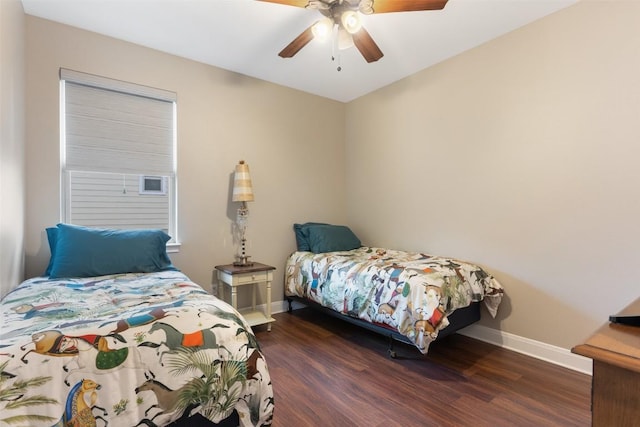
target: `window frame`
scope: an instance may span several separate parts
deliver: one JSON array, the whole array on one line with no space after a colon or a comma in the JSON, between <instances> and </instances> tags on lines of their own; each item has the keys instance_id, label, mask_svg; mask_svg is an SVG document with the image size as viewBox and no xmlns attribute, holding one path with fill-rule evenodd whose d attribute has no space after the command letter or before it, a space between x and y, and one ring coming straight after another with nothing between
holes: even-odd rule
<instances>
[{"instance_id":1,"label":"window frame","mask_svg":"<svg viewBox=\"0 0 640 427\"><path fill-rule=\"evenodd\" d=\"M66 84L71 83L77 86L85 86L91 89L98 89L125 95L147 98L151 101L159 101L171 103L171 145L170 150L171 171L163 169L163 189L168 198L168 233L172 238L167 244L167 252L178 252L181 245L178 236L178 202L177 185L178 181L177 160L177 98L176 93L164 90L67 69L60 68L60 188L60 214L61 222L68 223L73 220L71 213L71 173L75 171L85 171L91 173L105 172L99 168L95 170L83 166L79 169L67 167L67 132L66 125L67 121L66 108L67 101ZM159 176L156 172L141 171L137 173L142 181L144 176ZM110 173L132 174L131 170L119 172L112 171ZM161 194L157 192L153 195Z\"/></svg>"}]
</instances>

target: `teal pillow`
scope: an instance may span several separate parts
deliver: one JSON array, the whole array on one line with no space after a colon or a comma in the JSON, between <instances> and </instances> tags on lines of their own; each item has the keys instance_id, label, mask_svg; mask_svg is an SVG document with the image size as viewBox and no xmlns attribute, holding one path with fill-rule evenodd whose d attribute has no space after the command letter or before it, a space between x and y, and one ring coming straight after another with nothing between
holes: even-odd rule
<instances>
[{"instance_id":1,"label":"teal pillow","mask_svg":"<svg viewBox=\"0 0 640 427\"><path fill-rule=\"evenodd\" d=\"M358 238L347 226L335 225L311 225L306 228L306 232L311 252L316 253L321 253L339 251L345 251L355 249L361 247L361 242Z\"/></svg>"},{"instance_id":2,"label":"teal pillow","mask_svg":"<svg viewBox=\"0 0 640 427\"><path fill-rule=\"evenodd\" d=\"M308 222L303 224L297 224L297 223L293 226L296 239L297 251L310 251L310 246L308 241L307 232L307 227L315 225L330 225L325 223L320 223Z\"/></svg>"},{"instance_id":3,"label":"teal pillow","mask_svg":"<svg viewBox=\"0 0 640 427\"><path fill-rule=\"evenodd\" d=\"M111 274L176 270L166 252L166 242L170 240L169 236L161 230L148 229L128 230L93 228L58 223L57 242L49 276L51 278L84 277L100 276Z\"/></svg>"},{"instance_id":4,"label":"teal pillow","mask_svg":"<svg viewBox=\"0 0 640 427\"><path fill-rule=\"evenodd\" d=\"M48 243L50 251L50 258L49 263L44 274L45 276L49 276L51 271L56 250L58 227L49 227L44 231L46 231Z\"/></svg>"}]
</instances>

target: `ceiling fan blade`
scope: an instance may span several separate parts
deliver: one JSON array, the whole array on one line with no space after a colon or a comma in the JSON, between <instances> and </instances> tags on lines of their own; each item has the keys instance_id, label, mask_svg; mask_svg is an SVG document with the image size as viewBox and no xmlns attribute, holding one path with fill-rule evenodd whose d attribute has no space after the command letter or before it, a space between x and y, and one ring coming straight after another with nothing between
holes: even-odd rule
<instances>
[{"instance_id":1,"label":"ceiling fan blade","mask_svg":"<svg viewBox=\"0 0 640 427\"><path fill-rule=\"evenodd\" d=\"M300 50L310 42L314 37L312 30L313 25L305 30L288 45L281 51L278 55L283 58L290 58L297 54Z\"/></svg>"},{"instance_id":2,"label":"ceiling fan blade","mask_svg":"<svg viewBox=\"0 0 640 427\"><path fill-rule=\"evenodd\" d=\"M385 13L396 12L413 11L436 10L440 10L444 8L448 0L367 0L363 0L361 3L361 11L364 13Z\"/></svg>"},{"instance_id":3,"label":"ceiling fan blade","mask_svg":"<svg viewBox=\"0 0 640 427\"><path fill-rule=\"evenodd\" d=\"M305 8L309 4L309 0L257 0L259 1L275 3Z\"/></svg>"},{"instance_id":4,"label":"ceiling fan blade","mask_svg":"<svg viewBox=\"0 0 640 427\"><path fill-rule=\"evenodd\" d=\"M356 33L352 35L354 44L368 63L374 62L378 60L384 56L382 52L368 32L363 27Z\"/></svg>"}]
</instances>

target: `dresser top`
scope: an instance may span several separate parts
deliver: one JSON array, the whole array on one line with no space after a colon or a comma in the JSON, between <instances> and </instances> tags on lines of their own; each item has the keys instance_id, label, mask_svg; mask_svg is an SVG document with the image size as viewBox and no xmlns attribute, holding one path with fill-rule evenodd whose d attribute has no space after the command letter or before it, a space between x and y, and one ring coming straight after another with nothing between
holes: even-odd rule
<instances>
[{"instance_id":1,"label":"dresser top","mask_svg":"<svg viewBox=\"0 0 640 427\"><path fill-rule=\"evenodd\" d=\"M607 322L602 326L590 337L582 344L575 346L571 351L574 353L637 372L640 372L640 327ZM638 299L617 314L623 316L636 315L640 315L640 299Z\"/></svg>"}]
</instances>

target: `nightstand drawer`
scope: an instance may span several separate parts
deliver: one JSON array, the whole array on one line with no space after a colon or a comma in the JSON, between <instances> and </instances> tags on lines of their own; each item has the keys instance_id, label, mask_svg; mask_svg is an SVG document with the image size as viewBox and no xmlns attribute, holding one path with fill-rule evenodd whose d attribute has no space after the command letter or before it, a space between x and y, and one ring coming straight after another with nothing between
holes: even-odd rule
<instances>
[{"instance_id":1,"label":"nightstand drawer","mask_svg":"<svg viewBox=\"0 0 640 427\"><path fill-rule=\"evenodd\" d=\"M270 279L271 272L256 272L252 273L247 273L239 275L234 275L233 278L234 282L238 284L245 284L259 282L264 282Z\"/></svg>"}]
</instances>

